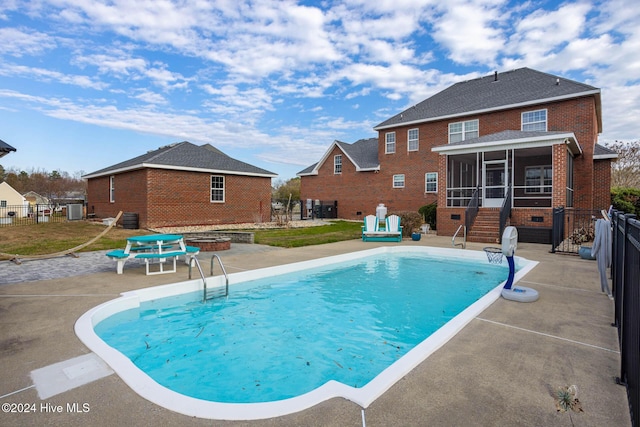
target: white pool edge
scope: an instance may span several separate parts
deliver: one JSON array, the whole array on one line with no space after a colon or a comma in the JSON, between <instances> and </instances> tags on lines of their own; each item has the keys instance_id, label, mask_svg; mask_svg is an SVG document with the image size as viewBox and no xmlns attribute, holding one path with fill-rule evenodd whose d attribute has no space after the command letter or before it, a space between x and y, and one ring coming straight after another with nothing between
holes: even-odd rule
<instances>
[{"instance_id":1,"label":"white pool edge","mask_svg":"<svg viewBox=\"0 0 640 427\"><path fill-rule=\"evenodd\" d=\"M130 359L104 342L94 331L94 326L110 315L131 308L138 307L143 301L201 290L201 278L123 293L119 298L106 302L87 311L74 324L75 333L84 344L107 363L129 387L144 398L158 405L178 413L199 418L223 420L251 420L273 418L298 412L335 397L342 397L366 408L393 385L446 343L466 325L499 298L504 281L464 310L361 388L354 388L332 380L311 392L292 398L273 402L255 403L219 403L185 396L160 385L133 364ZM230 286L250 280L297 271L384 253L417 252L453 258L487 260L483 251L415 246L395 246L378 248L295 263L230 274L229 279ZM516 257L518 265L526 263L516 274L514 282L518 281L539 263Z\"/></svg>"}]
</instances>

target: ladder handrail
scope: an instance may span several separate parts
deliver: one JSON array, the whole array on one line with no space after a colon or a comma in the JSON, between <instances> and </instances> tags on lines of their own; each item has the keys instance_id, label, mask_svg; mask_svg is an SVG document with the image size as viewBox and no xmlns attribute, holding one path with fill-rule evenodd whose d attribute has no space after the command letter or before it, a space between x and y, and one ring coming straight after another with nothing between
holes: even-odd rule
<instances>
[{"instance_id":1,"label":"ladder handrail","mask_svg":"<svg viewBox=\"0 0 640 427\"><path fill-rule=\"evenodd\" d=\"M464 249L466 248L466 226L464 225L460 225L452 238L452 246L461 246L463 250ZM461 229L463 229L463 242L461 243L455 243L455 240L457 236Z\"/></svg>"},{"instance_id":2,"label":"ladder handrail","mask_svg":"<svg viewBox=\"0 0 640 427\"><path fill-rule=\"evenodd\" d=\"M211 258L210 265L210 275L213 276L214 259L217 259L223 273L225 277L226 282L225 291L225 296L228 296L228 292L229 280L228 275L220 257L216 254L213 254Z\"/></svg>"},{"instance_id":3,"label":"ladder handrail","mask_svg":"<svg viewBox=\"0 0 640 427\"><path fill-rule=\"evenodd\" d=\"M188 278L191 279L192 277L192 266L195 264L198 270L203 281L203 302L207 301L207 282L205 277L200 263L198 259L194 254L190 258L188 272ZM217 254L213 254L211 260L211 264L210 275L213 276L214 259L217 258L223 273L225 277L225 296L228 296L229 279L225 268L220 258Z\"/></svg>"}]
</instances>

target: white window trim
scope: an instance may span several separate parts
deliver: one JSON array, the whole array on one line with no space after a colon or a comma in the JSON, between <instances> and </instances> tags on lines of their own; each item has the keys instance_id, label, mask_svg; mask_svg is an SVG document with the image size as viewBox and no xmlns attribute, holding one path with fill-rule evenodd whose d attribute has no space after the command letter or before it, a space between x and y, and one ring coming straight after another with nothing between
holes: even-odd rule
<instances>
[{"instance_id":1,"label":"white window trim","mask_svg":"<svg viewBox=\"0 0 640 427\"><path fill-rule=\"evenodd\" d=\"M342 172L342 155L338 154L339 155L334 155L334 174L341 174Z\"/></svg>"},{"instance_id":2,"label":"white window trim","mask_svg":"<svg viewBox=\"0 0 640 427\"><path fill-rule=\"evenodd\" d=\"M394 175L393 176L393 180L392 187L395 188L404 188L405 186L405 175L403 174L396 174ZM396 185L398 181L397 182L396 177L402 177L402 185Z\"/></svg>"},{"instance_id":3,"label":"white window trim","mask_svg":"<svg viewBox=\"0 0 640 427\"><path fill-rule=\"evenodd\" d=\"M553 190L553 177L550 185L544 185L544 170L548 168L548 169L553 170L551 165L534 165L530 166L525 166L525 175L524 179L525 185L525 194L551 194ZM537 169L541 172L540 179L540 183L535 186L527 186L527 179L526 174L529 169ZM531 191L530 188L535 188L541 191ZM547 187L551 189L548 191L543 191Z\"/></svg>"},{"instance_id":4,"label":"white window trim","mask_svg":"<svg viewBox=\"0 0 640 427\"><path fill-rule=\"evenodd\" d=\"M115 201L115 187L114 183L115 179L115 176L111 175L109 179L109 197L110 203L114 203Z\"/></svg>"},{"instance_id":5,"label":"white window trim","mask_svg":"<svg viewBox=\"0 0 640 427\"><path fill-rule=\"evenodd\" d=\"M210 202L213 203L225 203L226 197L226 180L224 175L211 175L210 178L211 178L210 187ZM213 187L213 178L215 177L222 178L222 187L221 189ZM221 190L222 192L222 200L214 200L213 197L213 190Z\"/></svg>"},{"instance_id":6,"label":"white window trim","mask_svg":"<svg viewBox=\"0 0 640 427\"><path fill-rule=\"evenodd\" d=\"M412 128L414 129L409 129L407 132L407 151L411 152L415 151L419 151L419 129L417 128ZM410 135L412 131L416 131L417 136L415 140L410 139L409 136ZM411 144L414 140L415 141L416 147L413 149L411 149Z\"/></svg>"},{"instance_id":7,"label":"white window trim","mask_svg":"<svg viewBox=\"0 0 640 427\"><path fill-rule=\"evenodd\" d=\"M467 126L468 123L472 123L474 122L476 123L476 127L475 132L477 132L477 136L475 137L479 137L479 119L472 119L474 120L470 120L459 122L449 123L448 128L448 142L451 143L451 134L452 136L451 127L452 125L461 124L462 128L461 132L456 132L453 134L461 134L462 138L461 141L462 141L466 140L465 136L469 131L466 130Z\"/></svg>"},{"instance_id":8,"label":"white window trim","mask_svg":"<svg viewBox=\"0 0 640 427\"><path fill-rule=\"evenodd\" d=\"M393 132L387 132L385 135L385 154L394 154L396 151L396 135L395 131ZM389 137L393 135L393 142L391 143L389 141ZM393 148L393 152L389 150L390 144Z\"/></svg>"},{"instance_id":9,"label":"white window trim","mask_svg":"<svg viewBox=\"0 0 640 427\"><path fill-rule=\"evenodd\" d=\"M524 131L524 125L525 127L524 118L525 114L529 114L544 111L545 113L545 120L543 121L529 122L525 124L530 125L532 125L540 123L544 123L545 127L544 131L546 132L548 128L548 110L546 109L538 109L540 110L535 110L523 112L521 114L521 130Z\"/></svg>"},{"instance_id":10,"label":"white window trim","mask_svg":"<svg viewBox=\"0 0 640 427\"><path fill-rule=\"evenodd\" d=\"M425 173L425 193L437 193L438 191L438 172L429 172ZM432 191L427 189L428 185L427 184L430 183L435 183L435 190ZM435 175L435 181L428 181L427 179L428 175Z\"/></svg>"}]
</instances>

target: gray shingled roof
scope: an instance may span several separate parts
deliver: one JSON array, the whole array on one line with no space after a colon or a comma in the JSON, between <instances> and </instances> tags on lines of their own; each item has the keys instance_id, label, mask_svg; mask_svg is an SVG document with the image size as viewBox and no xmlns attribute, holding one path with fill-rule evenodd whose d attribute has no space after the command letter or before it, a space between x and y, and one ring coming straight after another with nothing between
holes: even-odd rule
<instances>
[{"instance_id":1,"label":"gray shingled roof","mask_svg":"<svg viewBox=\"0 0 640 427\"><path fill-rule=\"evenodd\" d=\"M379 167L378 154L378 138L370 138L368 139L361 139L351 144L336 140L324 155L320 162L315 163L298 172L297 175L306 175L313 174L317 168L325 161L329 154L333 149L334 145L340 148L349 158L359 170L372 170Z\"/></svg>"},{"instance_id":2,"label":"gray shingled roof","mask_svg":"<svg viewBox=\"0 0 640 427\"><path fill-rule=\"evenodd\" d=\"M547 132L541 131L526 131L506 130L495 133L453 143L446 144L445 146L449 147L467 145L477 144L502 141L526 139L539 139L554 135L566 135L568 132L556 131L551 131Z\"/></svg>"},{"instance_id":3,"label":"gray shingled roof","mask_svg":"<svg viewBox=\"0 0 640 427\"><path fill-rule=\"evenodd\" d=\"M2 157L12 151L16 152L16 149L10 145L1 140L0 141L0 157Z\"/></svg>"},{"instance_id":4,"label":"gray shingled roof","mask_svg":"<svg viewBox=\"0 0 640 427\"><path fill-rule=\"evenodd\" d=\"M539 131L526 131L506 130L492 134L453 143L445 144L431 149L436 152L446 152L463 150L467 147L471 147L478 151L482 147L495 147L516 142L524 147L524 144L531 143L539 144L544 141L552 144L560 139L567 140L570 148L575 155L580 154L582 151L576 140L575 136L572 132L552 131L547 132Z\"/></svg>"},{"instance_id":5,"label":"gray shingled roof","mask_svg":"<svg viewBox=\"0 0 640 427\"><path fill-rule=\"evenodd\" d=\"M336 141L339 146L360 169L372 169L379 166L378 153L378 138L371 138L367 139L361 139L351 144L349 144L344 142Z\"/></svg>"},{"instance_id":6,"label":"gray shingled roof","mask_svg":"<svg viewBox=\"0 0 640 427\"><path fill-rule=\"evenodd\" d=\"M613 159L618 157L618 156L617 152L613 150L599 144L596 144L594 150L594 159Z\"/></svg>"},{"instance_id":7,"label":"gray shingled roof","mask_svg":"<svg viewBox=\"0 0 640 427\"><path fill-rule=\"evenodd\" d=\"M159 167L180 170L194 170L226 173L238 175L269 176L274 177L276 174L230 157L208 144L200 146L184 141L159 148L136 157L91 173L84 176L84 178L91 178L114 173L149 167Z\"/></svg>"},{"instance_id":8,"label":"gray shingled roof","mask_svg":"<svg viewBox=\"0 0 640 427\"><path fill-rule=\"evenodd\" d=\"M521 68L515 70L491 75L467 81L457 83L381 123L373 129L378 130L404 124L416 123L433 120L513 107L520 105L536 104L548 100L573 98L590 94L598 96L597 106L600 110L599 89L589 85L527 68ZM601 128L600 113L598 110L599 122Z\"/></svg>"}]
</instances>

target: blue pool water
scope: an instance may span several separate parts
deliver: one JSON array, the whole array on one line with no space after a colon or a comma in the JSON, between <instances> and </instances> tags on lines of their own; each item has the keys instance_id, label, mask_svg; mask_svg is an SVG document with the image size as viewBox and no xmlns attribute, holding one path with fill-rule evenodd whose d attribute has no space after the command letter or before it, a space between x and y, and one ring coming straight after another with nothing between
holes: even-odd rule
<instances>
[{"instance_id":1,"label":"blue pool water","mask_svg":"<svg viewBox=\"0 0 640 427\"><path fill-rule=\"evenodd\" d=\"M181 394L215 402L240 403L270 402L297 396L315 389L332 379L353 387L361 387L459 313L506 279L509 270L503 265L491 265L486 262L438 259L425 254L384 254L360 260L257 280L232 286L229 297L202 302L199 292L142 303L140 307L112 315L95 325L95 331L106 343L120 351L158 383Z\"/></svg>"}]
</instances>

